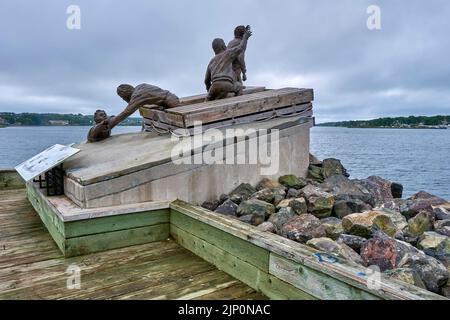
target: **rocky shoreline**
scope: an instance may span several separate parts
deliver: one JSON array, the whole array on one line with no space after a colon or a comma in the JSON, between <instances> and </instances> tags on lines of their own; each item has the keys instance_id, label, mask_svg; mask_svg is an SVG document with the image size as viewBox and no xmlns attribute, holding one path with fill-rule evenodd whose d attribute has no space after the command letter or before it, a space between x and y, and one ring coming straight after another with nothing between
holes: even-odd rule
<instances>
[{"instance_id":1,"label":"rocky shoreline","mask_svg":"<svg viewBox=\"0 0 450 320\"><path fill-rule=\"evenodd\" d=\"M375 266L386 275L431 291L450 298L450 203L446 200L423 191L418 192L408 199L402 199L403 185L375 176L364 179L350 179L347 171L338 159L327 159L320 161L311 154L307 178L303 178L292 175L281 176L278 180L264 179L255 186L244 183L240 185L228 195L221 195L219 199L203 203L202 207L240 220L266 232L271 232L366 267Z\"/></svg>"}]
</instances>

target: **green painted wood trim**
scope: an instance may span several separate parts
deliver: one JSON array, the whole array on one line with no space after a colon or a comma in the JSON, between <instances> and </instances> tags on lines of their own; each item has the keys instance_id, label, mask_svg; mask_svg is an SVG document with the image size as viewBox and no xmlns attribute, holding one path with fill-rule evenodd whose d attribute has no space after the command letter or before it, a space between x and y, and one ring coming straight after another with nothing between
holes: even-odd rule
<instances>
[{"instance_id":1,"label":"green painted wood trim","mask_svg":"<svg viewBox=\"0 0 450 320\"><path fill-rule=\"evenodd\" d=\"M62 220L55 214L53 210L41 196L41 194L31 185L27 183L27 195L30 202L37 213L46 227L53 239L63 254L65 253L65 245L64 224Z\"/></svg>"},{"instance_id":2,"label":"green painted wood trim","mask_svg":"<svg viewBox=\"0 0 450 320\"><path fill-rule=\"evenodd\" d=\"M299 289L308 293L319 299L328 300L378 300L382 298L356 287L355 287L321 272L282 257L272 253L270 259L270 274L293 285Z\"/></svg>"},{"instance_id":3,"label":"green painted wood trim","mask_svg":"<svg viewBox=\"0 0 450 320\"><path fill-rule=\"evenodd\" d=\"M65 242L65 256L68 257L82 255L90 253L103 251L130 246L147 243L164 240L170 236L168 223L117 231L85 236L67 239Z\"/></svg>"},{"instance_id":4,"label":"green painted wood trim","mask_svg":"<svg viewBox=\"0 0 450 320\"><path fill-rule=\"evenodd\" d=\"M15 169L0 169L0 190L5 190L20 189L25 188L25 182Z\"/></svg>"},{"instance_id":5,"label":"green painted wood trim","mask_svg":"<svg viewBox=\"0 0 450 320\"><path fill-rule=\"evenodd\" d=\"M228 252L242 260L251 264L265 272L268 272L269 260L269 251L255 245L249 242L236 237L226 232L211 226L187 216L172 209L170 219L171 224L176 226L217 247L227 252Z\"/></svg>"},{"instance_id":6,"label":"green painted wood trim","mask_svg":"<svg viewBox=\"0 0 450 320\"><path fill-rule=\"evenodd\" d=\"M170 219L169 217L170 211L169 209L161 209L159 210L149 211L111 216L88 219L70 222L65 222L65 234L66 238L72 238L89 235L104 233L135 228L160 224L169 223Z\"/></svg>"},{"instance_id":7,"label":"green painted wood trim","mask_svg":"<svg viewBox=\"0 0 450 320\"><path fill-rule=\"evenodd\" d=\"M292 286L287 283L276 278L248 263L231 254L197 237L186 231L179 228L173 224L170 224L170 233L177 243L215 266L219 269L227 273L256 290L261 292L272 299L315 299L312 296Z\"/></svg>"}]
</instances>

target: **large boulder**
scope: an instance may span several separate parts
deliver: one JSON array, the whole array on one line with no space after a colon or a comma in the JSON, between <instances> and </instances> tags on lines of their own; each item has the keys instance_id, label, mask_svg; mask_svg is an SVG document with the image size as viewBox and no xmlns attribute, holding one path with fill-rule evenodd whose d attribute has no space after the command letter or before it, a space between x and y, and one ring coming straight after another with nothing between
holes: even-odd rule
<instances>
[{"instance_id":1,"label":"large boulder","mask_svg":"<svg viewBox=\"0 0 450 320\"><path fill-rule=\"evenodd\" d=\"M300 189L304 188L307 184L307 183L306 179L302 178L296 176L291 174L292 175L286 175L279 177L279 183L283 185L285 187L289 189L289 188Z\"/></svg>"},{"instance_id":2,"label":"large boulder","mask_svg":"<svg viewBox=\"0 0 450 320\"><path fill-rule=\"evenodd\" d=\"M329 217L320 220L322 224L325 228L326 234L330 239L336 240L344 231L342 225L342 221L339 219L335 217Z\"/></svg>"},{"instance_id":3,"label":"large boulder","mask_svg":"<svg viewBox=\"0 0 450 320\"><path fill-rule=\"evenodd\" d=\"M330 216L332 212L333 207L335 200L333 195L322 190L321 188L309 185L302 189L301 190L301 195L306 199L308 212L319 218L325 218Z\"/></svg>"},{"instance_id":4,"label":"large boulder","mask_svg":"<svg viewBox=\"0 0 450 320\"><path fill-rule=\"evenodd\" d=\"M393 198L391 190L391 182L387 180L377 176L371 176L367 178L358 181L367 189L368 189L375 199L375 204L380 205L384 203L389 200L392 200Z\"/></svg>"},{"instance_id":5,"label":"large boulder","mask_svg":"<svg viewBox=\"0 0 450 320\"><path fill-rule=\"evenodd\" d=\"M419 236L423 234L423 233L427 231L431 231L433 228L434 221L434 217L433 213L426 211L421 211L421 212L412 218L408 221L408 230L407 228L408 234L409 234L413 236Z\"/></svg>"},{"instance_id":6,"label":"large boulder","mask_svg":"<svg viewBox=\"0 0 450 320\"><path fill-rule=\"evenodd\" d=\"M358 180L351 180L344 176L332 176L327 178L324 182L320 184L320 188L334 195L337 201L341 200L346 201L361 201L356 203L360 206L360 202L365 203L371 206L371 207L375 206L375 198L367 188ZM359 210L360 212L364 210Z\"/></svg>"},{"instance_id":7,"label":"large boulder","mask_svg":"<svg viewBox=\"0 0 450 320\"><path fill-rule=\"evenodd\" d=\"M373 209L376 211L380 211L385 215L386 215L391 219L392 223L396 226L398 230L404 230L407 226L408 228L408 222L405 216L404 216L399 212L394 210L384 209L375 209L377 208Z\"/></svg>"},{"instance_id":8,"label":"large boulder","mask_svg":"<svg viewBox=\"0 0 450 320\"><path fill-rule=\"evenodd\" d=\"M240 204L237 210L237 215L240 216L251 215L252 217L251 223L256 226L264 222L269 216L275 212L275 206L269 203L260 200L254 199L249 199L251 200L244 201Z\"/></svg>"},{"instance_id":9,"label":"large boulder","mask_svg":"<svg viewBox=\"0 0 450 320\"><path fill-rule=\"evenodd\" d=\"M448 273L447 269L441 262L434 258L427 255L422 251L405 242L394 239L381 232L376 232L373 237L367 241L362 245L360 254L364 262L367 266L376 265L383 271L399 268L409 268L417 272L428 290L438 293L440 287L444 286L448 279Z\"/></svg>"},{"instance_id":10,"label":"large boulder","mask_svg":"<svg viewBox=\"0 0 450 320\"><path fill-rule=\"evenodd\" d=\"M268 189L270 188L266 188L258 191L251 196L252 199L256 199L270 203L278 204L281 201L285 198L286 193L284 189L285 188L276 188Z\"/></svg>"},{"instance_id":11,"label":"large boulder","mask_svg":"<svg viewBox=\"0 0 450 320\"><path fill-rule=\"evenodd\" d=\"M287 199L291 198L295 198L299 197L300 193L300 190L294 189L295 188L291 188L289 189L288 190L286 196Z\"/></svg>"},{"instance_id":12,"label":"large boulder","mask_svg":"<svg viewBox=\"0 0 450 320\"><path fill-rule=\"evenodd\" d=\"M352 249L348 246L343 243L338 243L329 238L323 237L321 238L316 238L309 240L306 244L316 249L347 260L360 265L364 264L362 258Z\"/></svg>"},{"instance_id":13,"label":"large boulder","mask_svg":"<svg viewBox=\"0 0 450 320\"><path fill-rule=\"evenodd\" d=\"M434 207L447 204L446 200L423 191L420 191L409 198L404 202L403 207L400 208L401 213L405 215L408 219L413 217L422 211L427 211L433 213Z\"/></svg>"},{"instance_id":14,"label":"large boulder","mask_svg":"<svg viewBox=\"0 0 450 320\"><path fill-rule=\"evenodd\" d=\"M250 197L258 190L251 185L247 183L242 183L229 194L229 198L234 202L237 204L239 204L243 201L250 199Z\"/></svg>"},{"instance_id":15,"label":"large boulder","mask_svg":"<svg viewBox=\"0 0 450 320\"><path fill-rule=\"evenodd\" d=\"M392 278L409 284L414 285L423 289L426 289L426 287L419 275L418 272L411 268L396 268L398 269L388 270L384 272L385 275Z\"/></svg>"},{"instance_id":16,"label":"large boulder","mask_svg":"<svg viewBox=\"0 0 450 320\"><path fill-rule=\"evenodd\" d=\"M322 164L318 165L310 164L308 168L307 178L313 180L313 181L322 182L324 179L322 173Z\"/></svg>"},{"instance_id":17,"label":"large boulder","mask_svg":"<svg viewBox=\"0 0 450 320\"><path fill-rule=\"evenodd\" d=\"M372 206L366 203L365 203L358 199L349 199L347 200L339 200L335 202L332 211L332 215L337 217L341 219L348 215L353 213L357 213L371 210Z\"/></svg>"},{"instance_id":18,"label":"large boulder","mask_svg":"<svg viewBox=\"0 0 450 320\"><path fill-rule=\"evenodd\" d=\"M341 234L338 239L337 242L339 243L343 243L350 247L351 248L356 252L359 254L362 246L367 240L367 239L362 237L346 234Z\"/></svg>"},{"instance_id":19,"label":"large boulder","mask_svg":"<svg viewBox=\"0 0 450 320\"><path fill-rule=\"evenodd\" d=\"M393 182L391 184L391 193L394 199L401 199L403 194L403 185L399 183Z\"/></svg>"},{"instance_id":20,"label":"large boulder","mask_svg":"<svg viewBox=\"0 0 450 320\"><path fill-rule=\"evenodd\" d=\"M307 209L308 209L306 200L305 199L301 197L302 198L297 198L291 199L289 206L293 209L296 214L299 215L307 213Z\"/></svg>"},{"instance_id":21,"label":"large boulder","mask_svg":"<svg viewBox=\"0 0 450 320\"><path fill-rule=\"evenodd\" d=\"M281 232L283 236L298 242L305 243L309 240L313 238L320 238L326 236L326 232L324 227L321 223L319 219L314 216L310 214L302 214L304 215L297 216L297 215L289 219L283 226Z\"/></svg>"},{"instance_id":22,"label":"large boulder","mask_svg":"<svg viewBox=\"0 0 450 320\"><path fill-rule=\"evenodd\" d=\"M432 206L433 212L434 213L437 220L450 220L450 203L446 203L442 205Z\"/></svg>"},{"instance_id":23,"label":"large boulder","mask_svg":"<svg viewBox=\"0 0 450 320\"><path fill-rule=\"evenodd\" d=\"M275 225L271 222L267 221L257 226L257 229L264 232L275 233L276 233Z\"/></svg>"},{"instance_id":24,"label":"large boulder","mask_svg":"<svg viewBox=\"0 0 450 320\"><path fill-rule=\"evenodd\" d=\"M360 236L366 238L370 237L374 231L380 230L391 236L395 236L399 230L387 215L382 211L367 211L369 212L351 214L347 216L342 219L342 223L345 233L353 235Z\"/></svg>"},{"instance_id":25,"label":"large boulder","mask_svg":"<svg viewBox=\"0 0 450 320\"><path fill-rule=\"evenodd\" d=\"M258 191L259 191L263 189L275 189L280 188L284 189L285 187L276 180L267 178L264 178L257 184L256 189Z\"/></svg>"},{"instance_id":26,"label":"large boulder","mask_svg":"<svg viewBox=\"0 0 450 320\"><path fill-rule=\"evenodd\" d=\"M232 201L230 200L226 200L225 202L218 207L215 211L217 213L223 214L224 215L235 216L237 215L237 211L238 205Z\"/></svg>"},{"instance_id":27,"label":"large boulder","mask_svg":"<svg viewBox=\"0 0 450 320\"><path fill-rule=\"evenodd\" d=\"M201 207L205 208L206 209L211 211L215 211L218 207L220 205L220 201L218 200L213 200L209 201L206 201L202 203Z\"/></svg>"},{"instance_id":28,"label":"large boulder","mask_svg":"<svg viewBox=\"0 0 450 320\"><path fill-rule=\"evenodd\" d=\"M448 237L450 237L450 219L448 220L439 220L435 222L434 227L435 232L444 235Z\"/></svg>"},{"instance_id":29,"label":"large boulder","mask_svg":"<svg viewBox=\"0 0 450 320\"><path fill-rule=\"evenodd\" d=\"M343 165L342 165L340 160L332 158L327 158L329 159L324 159L322 162L322 177L325 179L329 177L338 175L342 176L349 177L349 175Z\"/></svg>"},{"instance_id":30,"label":"large boulder","mask_svg":"<svg viewBox=\"0 0 450 320\"><path fill-rule=\"evenodd\" d=\"M268 221L272 223L274 225L275 231L278 234L282 234L282 226L286 224L288 220L296 215L292 208L288 207L283 207L285 208L281 208L278 212L273 213L270 217Z\"/></svg>"},{"instance_id":31,"label":"large boulder","mask_svg":"<svg viewBox=\"0 0 450 320\"><path fill-rule=\"evenodd\" d=\"M322 165L322 161L320 161L317 157L310 153L309 154L309 164L321 166Z\"/></svg>"},{"instance_id":32,"label":"large boulder","mask_svg":"<svg viewBox=\"0 0 450 320\"><path fill-rule=\"evenodd\" d=\"M434 257L444 263L445 265L450 266L450 238L444 235L434 232L425 232L420 238L418 242L418 248L422 250L427 254Z\"/></svg>"}]
</instances>

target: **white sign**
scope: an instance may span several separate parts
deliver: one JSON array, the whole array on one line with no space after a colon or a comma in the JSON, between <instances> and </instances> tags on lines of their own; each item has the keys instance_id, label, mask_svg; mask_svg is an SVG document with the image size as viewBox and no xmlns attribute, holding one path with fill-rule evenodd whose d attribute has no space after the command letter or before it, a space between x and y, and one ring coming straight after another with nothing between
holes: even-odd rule
<instances>
[{"instance_id":1,"label":"white sign","mask_svg":"<svg viewBox=\"0 0 450 320\"><path fill-rule=\"evenodd\" d=\"M38 176L55 167L73 155L79 152L80 150L72 147L58 144L52 146L28 160L15 167L16 171L20 174L25 181L28 181Z\"/></svg>"}]
</instances>

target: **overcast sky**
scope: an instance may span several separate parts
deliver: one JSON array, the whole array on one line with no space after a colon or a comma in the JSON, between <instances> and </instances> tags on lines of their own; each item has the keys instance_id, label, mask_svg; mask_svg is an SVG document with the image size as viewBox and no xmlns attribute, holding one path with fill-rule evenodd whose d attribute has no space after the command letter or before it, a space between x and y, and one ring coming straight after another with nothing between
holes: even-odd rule
<instances>
[{"instance_id":1,"label":"overcast sky","mask_svg":"<svg viewBox=\"0 0 450 320\"><path fill-rule=\"evenodd\" d=\"M126 105L116 94L116 87L122 83L138 84L143 82L157 85L183 96L205 92L203 78L207 64L212 56L211 42L214 37L222 37L227 42L232 39L234 26L242 24L250 24L254 32L247 49L248 85L262 85L272 88L291 86L315 88L314 111L318 122L351 119L365 119L383 116L450 114L450 1L446 0L302 0L241 0L237 1L199 0L123 1L89 0L44 0L36 1L0 0L0 111L25 112L92 113L98 108L105 108L111 115L118 112ZM66 28L67 8L72 3L81 8L81 30L70 30ZM381 7L381 30L369 30L366 25L368 15L365 10L373 3Z\"/></svg>"}]
</instances>

